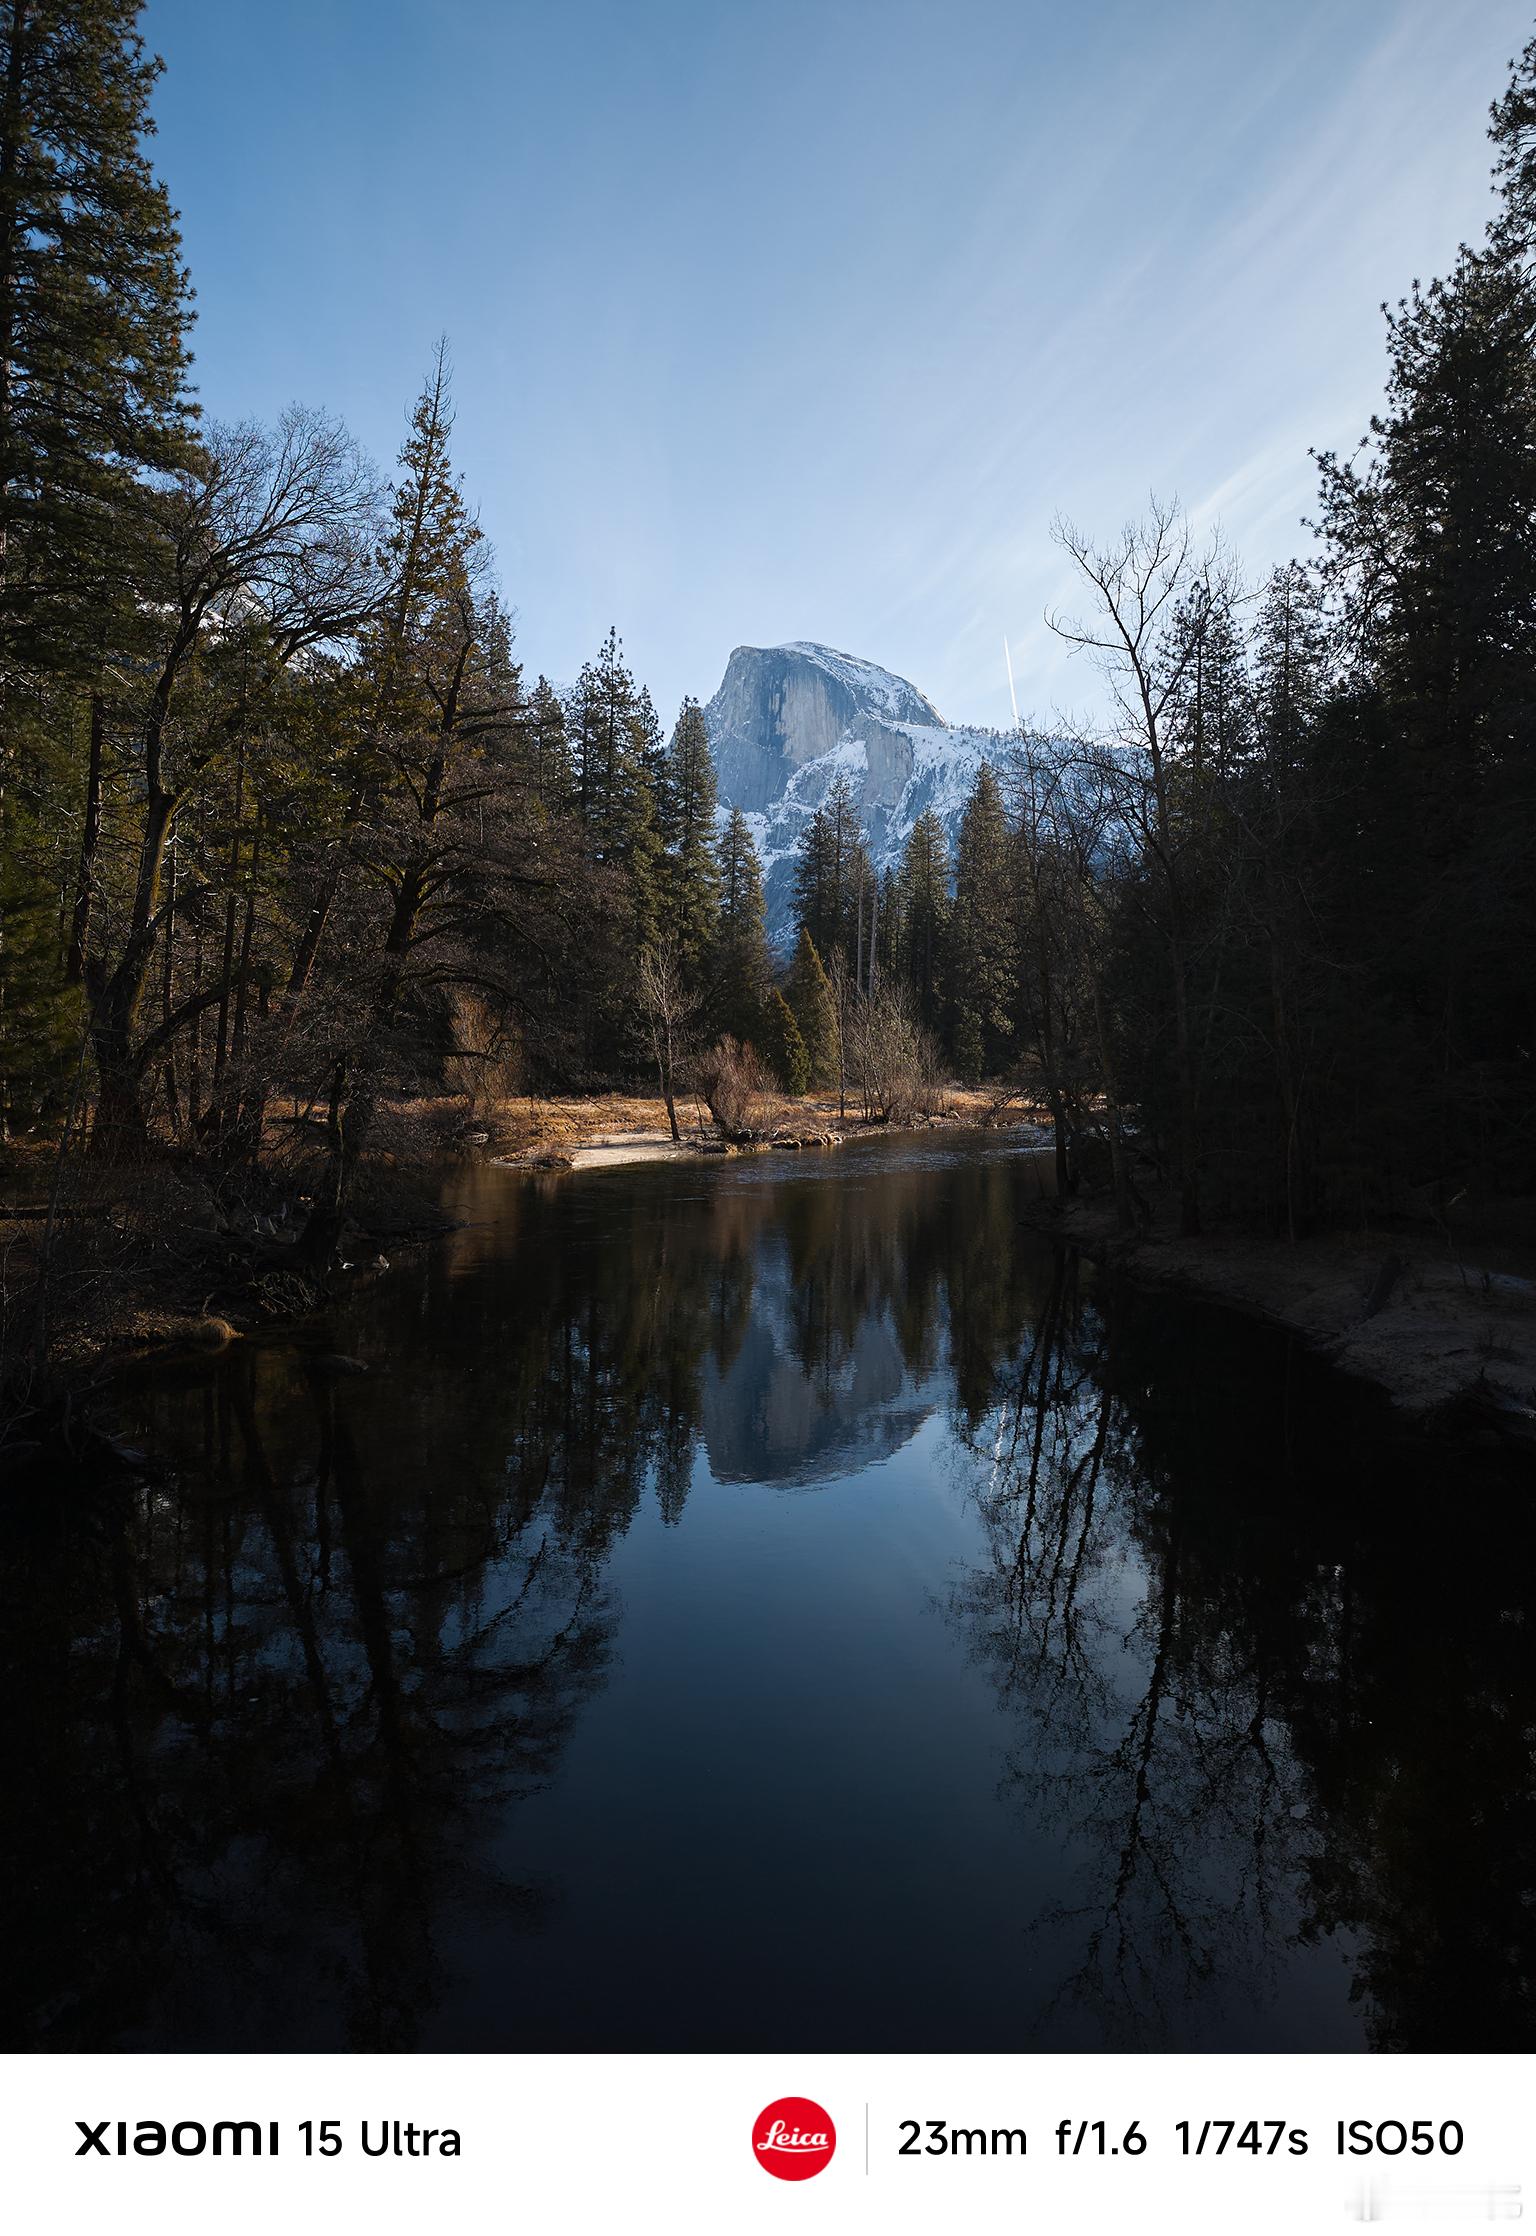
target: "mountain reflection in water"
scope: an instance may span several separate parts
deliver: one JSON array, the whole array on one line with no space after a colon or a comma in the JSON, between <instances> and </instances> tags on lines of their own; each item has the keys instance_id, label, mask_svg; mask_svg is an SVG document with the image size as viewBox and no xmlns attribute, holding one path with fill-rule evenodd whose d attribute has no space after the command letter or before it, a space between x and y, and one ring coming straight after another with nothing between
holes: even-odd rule
<instances>
[{"instance_id":1,"label":"mountain reflection in water","mask_svg":"<svg viewBox=\"0 0 1536 2236\"><path fill-rule=\"evenodd\" d=\"M993 1139L866 1143L826 1158L638 1168L547 1180L465 1170L446 1184L463 1226L440 1247L354 1291L321 1334L142 1376L123 1396L124 1428L154 1467L130 1486L63 1485L49 1509L3 1515L9 2048L1530 2049L1535 1875L1532 1484L1503 1463L1393 1442L1381 1412L1267 1330L1105 1281L1020 1227L1039 1162Z\"/></svg>"}]
</instances>

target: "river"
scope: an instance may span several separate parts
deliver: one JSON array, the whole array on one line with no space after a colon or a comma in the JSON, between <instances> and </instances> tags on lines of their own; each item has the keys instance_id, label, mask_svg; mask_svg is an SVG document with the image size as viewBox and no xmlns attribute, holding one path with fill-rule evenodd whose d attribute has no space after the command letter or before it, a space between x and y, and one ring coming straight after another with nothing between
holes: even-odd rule
<instances>
[{"instance_id":1,"label":"river","mask_svg":"<svg viewBox=\"0 0 1536 2236\"><path fill-rule=\"evenodd\" d=\"M117 1403L142 1471L3 1518L9 2047L42 2049L1411 2050L1533 2047L1536 1501L1510 1462L1397 1437L1383 1407L1266 1328L1102 1277L1022 1224L1042 1160L1000 1136L871 1140L829 1152L533 1176L463 1167L443 1183L453 1234L359 1281L320 1328L132 1378Z\"/></svg>"}]
</instances>

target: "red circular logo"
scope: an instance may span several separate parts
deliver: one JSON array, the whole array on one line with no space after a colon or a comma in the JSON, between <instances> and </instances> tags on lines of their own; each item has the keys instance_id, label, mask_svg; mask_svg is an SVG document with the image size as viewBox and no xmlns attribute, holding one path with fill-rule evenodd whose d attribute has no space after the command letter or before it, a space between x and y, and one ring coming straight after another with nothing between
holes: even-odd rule
<instances>
[{"instance_id":1,"label":"red circular logo","mask_svg":"<svg viewBox=\"0 0 1536 2236\"><path fill-rule=\"evenodd\" d=\"M805 2180L821 2172L831 2160L836 2146L836 2131L830 2115L813 2100L792 2096L773 2101L760 2113L753 2127L753 2148L759 2164L778 2179L793 2181Z\"/></svg>"}]
</instances>

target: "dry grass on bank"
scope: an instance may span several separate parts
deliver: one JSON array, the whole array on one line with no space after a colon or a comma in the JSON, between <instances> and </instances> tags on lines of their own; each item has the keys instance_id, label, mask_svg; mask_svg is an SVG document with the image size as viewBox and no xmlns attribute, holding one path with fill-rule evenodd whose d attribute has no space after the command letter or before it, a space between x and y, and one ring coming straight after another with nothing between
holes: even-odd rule
<instances>
[{"instance_id":1,"label":"dry grass on bank","mask_svg":"<svg viewBox=\"0 0 1536 2236\"><path fill-rule=\"evenodd\" d=\"M507 1099L485 1114L481 1123L497 1156L530 1159L566 1155L588 1144L667 1135L666 1107L659 1095L597 1094L583 1096ZM851 1100L841 1115L835 1093L795 1097L773 1094L759 1115L762 1132L808 1138L829 1133L845 1136L870 1129ZM1042 1115L1022 1100L994 1089L945 1087L939 1111L929 1123L982 1126L1028 1122ZM703 1100L685 1091L677 1096L678 1119L686 1141L711 1142L719 1137Z\"/></svg>"},{"instance_id":2,"label":"dry grass on bank","mask_svg":"<svg viewBox=\"0 0 1536 2236\"><path fill-rule=\"evenodd\" d=\"M593 1142L665 1134L667 1114L660 1094L601 1092L578 1095L475 1098L446 1094L386 1098L380 1107L369 1147L370 1163L404 1169L456 1154L519 1158L561 1154ZM981 1128L1047 1121L1049 1115L1018 1094L995 1086L970 1088L946 1083L930 1123ZM805 1135L869 1131L854 1097L841 1115L835 1093L791 1097L774 1092L762 1098L762 1131ZM319 1154L325 1129L313 1110L302 1113L284 1092L270 1098L262 1162L275 1171L289 1172ZM0 1150L0 1206L47 1199L57 1143L54 1135L41 1130ZM711 1140L717 1131L702 1099L687 1089L677 1095L678 1118L686 1139ZM119 1185L118 1176L104 1170L100 1180L109 1195ZM199 1161L171 1156L172 1164L194 1169Z\"/></svg>"}]
</instances>

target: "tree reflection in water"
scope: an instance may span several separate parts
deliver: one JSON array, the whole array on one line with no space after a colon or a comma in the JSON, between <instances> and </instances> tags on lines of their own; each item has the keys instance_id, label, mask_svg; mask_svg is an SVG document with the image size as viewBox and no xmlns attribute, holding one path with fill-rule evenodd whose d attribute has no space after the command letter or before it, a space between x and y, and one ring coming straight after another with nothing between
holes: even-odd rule
<instances>
[{"instance_id":1,"label":"tree reflection in water","mask_svg":"<svg viewBox=\"0 0 1536 2236\"><path fill-rule=\"evenodd\" d=\"M17 1940L10 1979L28 2042L47 2048L209 2039L228 2046L410 2048L434 1993L433 1906L441 1883L486 1906L537 1902L536 1890L479 1875L472 1863L479 1824L548 1774L581 1698L601 1674L612 1619L600 1585L601 1546L572 1540L545 1499L488 1498L449 1483L386 1487L366 1470L325 1373L251 1350L202 1381L158 1390L151 1411L156 1457L170 1474L41 1516L6 1563L14 1760L8 1787L11 1826L26 1829L34 1873L21 1904L34 1929ZM309 1418L307 1465L276 1471L263 1419L274 1409L291 1435L300 1406Z\"/></svg>"},{"instance_id":2,"label":"tree reflection in water","mask_svg":"<svg viewBox=\"0 0 1536 2236\"><path fill-rule=\"evenodd\" d=\"M1252 1416L1254 1332L1219 1314L1109 1286L1085 1300L1076 1262L1057 1260L1035 1326L998 1376L991 1403L958 1425L974 1464L991 1557L953 1602L1021 1727L1005 1780L1012 1800L1084 1856L1081 1886L1036 1922L1051 1949L1072 1951L1033 2027L1049 2040L1075 2005L1106 2045L1180 2047L1201 1996L1264 2008L1269 1978L1287 1942L1337 1935L1373 2047L1392 2050L1528 2048L1536 2037L1529 1991L1536 1881L1536 1690L1529 1647L1532 1529L1529 1489L1489 1455L1445 1454L1401 1436L1302 1357L1284 1357L1289 1398L1277 1423Z\"/></svg>"},{"instance_id":3,"label":"tree reflection in water","mask_svg":"<svg viewBox=\"0 0 1536 2236\"><path fill-rule=\"evenodd\" d=\"M145 1472L1 1516L11 2044L44 2047L455 2047L454 1982L486 1951L491 2037L519 2044L519 1980L534 1945L555 1982L595 1933L574 1863L633 1785L634 1717L593 1747L565 1849L528 1847L526 1810L563 1808L573 1739L630 1696L681 1620L730 1733L819 1651L856 1778L804 1785L823 1818L780 1830L846 1910L839 2005L805 2004L798 2022L827 2047L1196 2046L1217 2037L1266 2047L1300 1947L1336 1951L1372 2042L1395 2050L1530 2047L1535 1842L1531 1487L1492 1456L1437 1457L1263 1330L1107 1283L1020 1230L1031 1161L977 1144L923 1151L899 1142L805 1168L671 1168L548 1184L479 1173L454 1182L466 1222L442 1249L359 1290L323 1334L144 1376L122 1400ZM646 1759L654 1789L622 1824L633 1868L601 1882L609 1904L686 1877L706 1852L738 1875L694 1909L661 2006L645 1974L603 1976L590 2045L764 2046L754 2009L717 2000L763 1901L773 1858L719 1840L718 1756L695 1763L660 1744ZM964 1835L976 1936L997 1954L891 2000L891 1904L932 1900L958 1760L979 1765ZM869 1867L872 1808L889 1827L890 1891L840 1883ZM744 1633L805 1561L802 1620ZM854 1637L892 1673L889 1697L846 1659ZM330 1344L375 1362L368 1379L339 1367ZM1342 2004L1338 1968L1303 1994Z\"/></svg>"}]
</instances>

